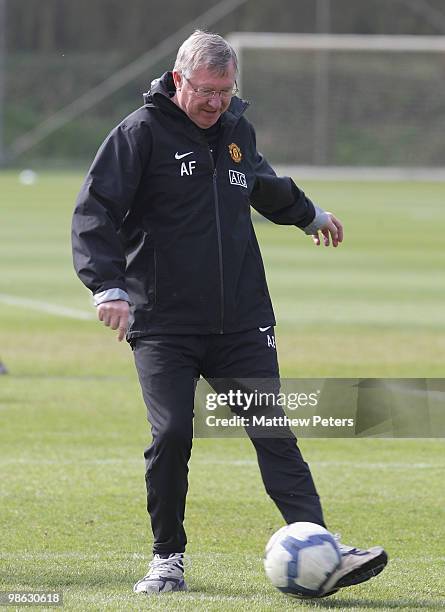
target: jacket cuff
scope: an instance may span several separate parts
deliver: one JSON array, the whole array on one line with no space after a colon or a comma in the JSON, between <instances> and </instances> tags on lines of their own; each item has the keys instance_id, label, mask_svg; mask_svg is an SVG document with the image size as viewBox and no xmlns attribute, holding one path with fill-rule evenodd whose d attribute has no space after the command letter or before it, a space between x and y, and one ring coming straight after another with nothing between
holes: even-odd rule
<instances>
[{"instance_id":1,"label":"jacket cuff","mask_svg":"<svg viewBox=\"0 0 445 612\"><path fill-rule=\"evenodd\" d=\"M308 235L313 235L321 228L326 224L329 219L329 214L319 207L314 204L315 212L315 216L311 223L302 229Z\"/></svg>"},{"instance_id":2,"label":"jacket cuff","mask_svg":"<svg viewBox=\"0 0 445 612\"><path fill-rule=\"evenodd\" d=\"M93 298L94 305L97 306L105 302L119 300L127 301L130 305L131 303L130 299L127 293L123 290L119 288L111 288L113 289L108 289L95 294Z\"/></svg>"}]
</instances>

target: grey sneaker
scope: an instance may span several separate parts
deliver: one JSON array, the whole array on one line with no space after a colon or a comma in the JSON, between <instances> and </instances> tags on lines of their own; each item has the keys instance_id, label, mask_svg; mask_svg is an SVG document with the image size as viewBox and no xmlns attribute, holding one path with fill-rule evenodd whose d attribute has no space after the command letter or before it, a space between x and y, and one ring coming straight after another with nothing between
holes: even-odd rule
<instances>
[{"instance_id":1,"label":"grey sneaker","mask_svg":"<svg viewBox=\"0 0 445 612\"><path fill-rule=\"evenodd\" d=\"M345 545L340 542L340 536L336 534L335 538L342 556L342 564L336 573L337 581L335 585L336 588L341 588L358 584L366 581L378 575L385 567L388 561L388 555L382 547L376 546L365 550Z\"/></svg>"},{"instance_id":2,"label":"grey sneaker","mask_svg":"<svg viewBox=\"0 0 445 612\"><path fill-rule=\"evenodd\" d=\"M334 536L340 551L342 558L342 562L339 568L332 576L329 581L330 585L327 592L322 596L325 597L334 594L341 588L355 585L366 581L378 575L385 567L388 561L388 555L382 547L376 546L366 550L345 545L340 542L340 536L336 533Z\"/></svg>"},{"instance_id":3,"label":"grey sneaker","mask_svg":"<svg viewBox=\"0 0 445 612\"><path fill-rule=\"evenodd\" d=\"M183 553L173 553L164 558L155 553L153 560L150 562L147 574L134 585L133 590L136 593L143 593L147 594L180 591L186 591L187 587L184 580L184 557Z\"/></svg>"}]
</instances>

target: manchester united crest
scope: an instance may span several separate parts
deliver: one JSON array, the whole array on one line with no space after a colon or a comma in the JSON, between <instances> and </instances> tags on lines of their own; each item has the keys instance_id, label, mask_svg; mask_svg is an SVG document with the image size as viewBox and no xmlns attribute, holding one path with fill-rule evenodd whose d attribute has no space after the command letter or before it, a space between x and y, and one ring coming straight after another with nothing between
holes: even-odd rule
<instances>
[{"instance_id":1,"label":"manchester united crest","mask_svg":"<svg viewBox=\"0 0 445 612\"><path fill-rule=\"evenodd\" d=\"M240 149L237 144L233 143L228 146L230 155L233 161L237 163L240 163L242 158L242 154Z\"/></svg>"}]
</instances>

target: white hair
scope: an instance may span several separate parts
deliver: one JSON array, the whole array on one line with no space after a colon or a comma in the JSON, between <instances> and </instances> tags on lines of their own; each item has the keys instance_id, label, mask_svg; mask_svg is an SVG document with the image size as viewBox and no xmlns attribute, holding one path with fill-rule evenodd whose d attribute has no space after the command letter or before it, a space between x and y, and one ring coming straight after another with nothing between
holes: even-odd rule
<instances>
[{"instance_id":1,"label":"white hair","mask_svg":"<svg viewBox=\"0 0 445 612\"><path fill-rule=\"evenodd\" d=\"M238 61L235 51L229 43L218 34L210 33L200 30L196 30L191 36L184 41L178 51L174 67L174 70L179 72L189 78L195 70L204 67L221 76L226 75L231 63L238 72Z\"/></svg>"}]
</instances>

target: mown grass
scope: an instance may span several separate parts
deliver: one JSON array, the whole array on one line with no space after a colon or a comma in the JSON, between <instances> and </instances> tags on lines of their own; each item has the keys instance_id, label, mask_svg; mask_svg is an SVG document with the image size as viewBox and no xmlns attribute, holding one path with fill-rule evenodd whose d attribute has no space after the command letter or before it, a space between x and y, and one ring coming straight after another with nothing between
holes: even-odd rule
<instances>
[{"instance_id":1,"label":"mown grass","mask_svg":"<svg viewBox=\"0 0 445 612\"><path fill-rule=\"evenodd\" d=\"M192 562L186 573L190 592L146 600L132 594L132 584L145 570L150 557L151 540L145 509L143 449L150 438L129 348L93 320L77 320L0 302L0 356L11 373L0 378L0 516L2 540L0 555L0 589L63 589L66 609L79 610L313 610L438 610L444 608L444 442L440 440L302 440L301 446L313 470L331 530L341 532L345 542L363 546L381 543L387 548L392 562L379 578L316 603L302 603L282 596L267 582L260 562L266 540L283 522L271 501L264 495L252 448L247 440L196 440L192 457L187 511L188 553ZM438 184L311 183L303 186L320 204L338 213L346 225L346 243L335 251L315 247L296 229L257 224L279 323L277 333L282 375L295 377L352 376L444 377L445 342L442 229L445 186ZM43 174L32 188L20 185L14 173L1 174L0 240L1 293L89 311L91 300L72 273L69 246L69 218L81 177L75 174Z\"/></svg>"}]
</instances>

